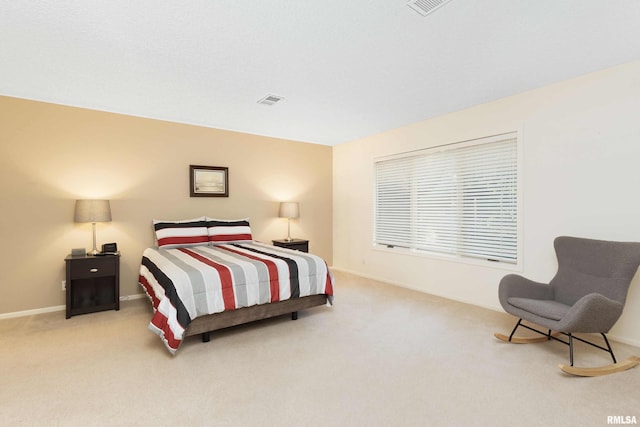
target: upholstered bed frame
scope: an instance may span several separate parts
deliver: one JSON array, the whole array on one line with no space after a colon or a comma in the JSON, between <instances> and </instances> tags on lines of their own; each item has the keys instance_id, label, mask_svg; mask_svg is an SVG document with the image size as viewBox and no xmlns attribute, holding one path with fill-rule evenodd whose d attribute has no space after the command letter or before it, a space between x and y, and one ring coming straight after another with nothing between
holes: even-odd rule
<instances>
[{"instance_id":1,"label":"upholstered bed frame","mask_svg":"<svg viewBox=\"0 0 640 427\"><path fill-rule=\"evenodd\" d=\"M327 304L327 295L321 295L313 295L266 304L240 308L235 310L212 314L195 318L189 325L185 332L185 336L190 336L202 334L202 341L207 343L210 339L210 332L229 327L291 313L292 320L296 320L298 311L316 306Z\"/></svg>"}]
</instances>

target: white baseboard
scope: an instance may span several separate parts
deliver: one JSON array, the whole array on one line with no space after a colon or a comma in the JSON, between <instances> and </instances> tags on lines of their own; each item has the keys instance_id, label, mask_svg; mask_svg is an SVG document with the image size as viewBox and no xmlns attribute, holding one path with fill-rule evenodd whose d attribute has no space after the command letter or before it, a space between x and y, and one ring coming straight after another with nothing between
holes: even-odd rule
<instances>
[{"instance_id":1,"label":"white baseboard","mask_svg":"<svg viewBox=\"0 0 640 427\"><path fill-rule=\"evenodd\" d=\"M21 317L47 313L60 311L64 311L66 309L66 305L59 305L57 306L47 307L36 309L13 312L0 314L0 320L5 319ZM136 294L132 295L120 296L120 301L124 301L144 298L147 296L144 294Z\"/></svg>"},{"instance_id":2,"label":"white baseboard","mask_svg":"<svg viewBox=\"0 0 640 427\"><path fill-rule=\"evenodd\" d=\"M123 296L120 297L120 301L124 301L131 300L147 298L147 295L143 293L139 294L135 294L131 295Z\"/></svg>"},{"instance_id":3,"label":"white baseboard","mask_svg":"<svg viewBox=\"0 0 640 427\"><path fill-rule=\"evenodd\" d=\"M66 307L65 305L58 305L60 306L55 306L36 309L7 313L0 314L0 320L4 319L20 317L28 316L46 313L60 311L64 311Z\"/></svg>"}]
</instances>

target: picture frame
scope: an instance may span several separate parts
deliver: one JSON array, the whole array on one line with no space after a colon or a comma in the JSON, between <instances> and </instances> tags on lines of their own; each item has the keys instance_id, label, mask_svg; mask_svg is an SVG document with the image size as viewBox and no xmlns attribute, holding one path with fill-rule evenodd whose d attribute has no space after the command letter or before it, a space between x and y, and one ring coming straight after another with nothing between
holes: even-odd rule
<instances>
[{"instance_id":1,"label":"picture frame","mask_svg":"<svg viewBox=\"0 0 640 427\"><path fill-rule=\"evenodd\" d=\"M190 183L190 197L229 197L228 167L190 165L189 169Z\"/></svg>"}]
</instances>

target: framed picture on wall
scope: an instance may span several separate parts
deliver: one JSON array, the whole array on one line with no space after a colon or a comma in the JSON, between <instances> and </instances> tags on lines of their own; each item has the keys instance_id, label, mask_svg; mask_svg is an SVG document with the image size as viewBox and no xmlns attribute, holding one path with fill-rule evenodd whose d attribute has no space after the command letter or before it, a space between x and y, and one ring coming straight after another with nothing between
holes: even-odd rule
<instances>
[{"instance_id":1,"label":"framed picture on wall","mask_svg":"<svg viewBox=\"0 0 640 427\"><path fill-rule=\"evenodd\" d=\"M229 193L228 178L228 167L190 165L189 169L190 179L190 197L228 197Z\"/></svg>"}]
</instances>

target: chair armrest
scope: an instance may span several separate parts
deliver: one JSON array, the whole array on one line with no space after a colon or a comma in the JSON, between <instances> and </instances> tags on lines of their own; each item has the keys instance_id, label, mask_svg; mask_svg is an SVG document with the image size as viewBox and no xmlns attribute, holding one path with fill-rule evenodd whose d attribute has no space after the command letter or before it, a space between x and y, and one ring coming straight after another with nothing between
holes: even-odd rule
<instances>
[{"instance_id":1,"label":"chair armrest","mask_svg":"<svg viewBox=\"0 0 640 427\"><path fill-rule=\"evenodd\" d=\"M511 297L529 298L536 299L544 299L549 300L553 299L554 291L550 285L533 281L519 275L513 274L509 274L502 278L499 284L499 299L502 306L505 307L508 305L507 299Z\"/></svg>"},{"instance_id":2,"label":"chair armrest","mask_svg":"<svg viewBox=\"0 0 640 427\"><path fill-rule=\"evenodd\" d=\"M623 311L623 304L597 293L590 293L579 299L569 310L560 322L562 326L561 330L568 332L601 333L607 333L620 317Z\"/></svg>"}]
</instances>

